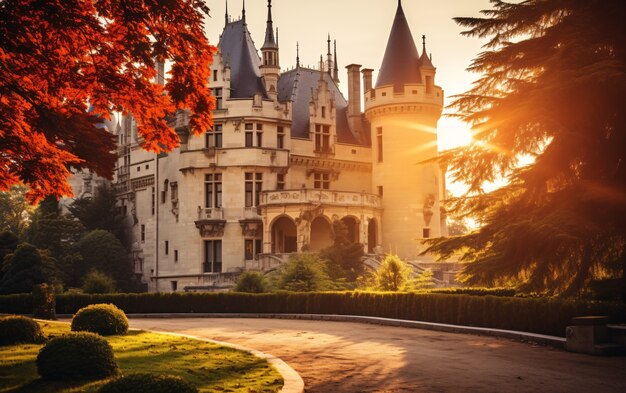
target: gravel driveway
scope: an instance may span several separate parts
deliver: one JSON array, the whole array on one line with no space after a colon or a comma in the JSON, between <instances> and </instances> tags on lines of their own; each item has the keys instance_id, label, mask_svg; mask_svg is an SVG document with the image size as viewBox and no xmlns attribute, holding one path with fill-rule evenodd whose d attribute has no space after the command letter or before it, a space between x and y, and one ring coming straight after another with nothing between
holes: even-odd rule
<instances>
[{"instance_id":1,"label":"gravel driveway","mask_svg":"<svg viewBox=\"0 0 626 393\"><path fill-rule=\"evenodd\" d=\"M238 344L280 357L303 376L307 392L327 393L344 392L354 393L369 392L534 392L579 392L583 393L626 392L626 357L604 358L568 353L561 350L496 338L354 323L298 320L260 319L181 318L177 319L131 319L130 327L190 334Z\"/></svg>"}]
</instances>

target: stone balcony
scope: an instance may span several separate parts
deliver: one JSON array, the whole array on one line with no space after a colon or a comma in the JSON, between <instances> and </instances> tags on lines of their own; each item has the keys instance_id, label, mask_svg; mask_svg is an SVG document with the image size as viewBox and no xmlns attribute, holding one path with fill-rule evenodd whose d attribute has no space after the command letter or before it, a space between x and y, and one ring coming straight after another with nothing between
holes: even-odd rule
<instances>
[{"instance_id":1,"label":"stone balcony","mask_svg":"<svg viewBox=\"0 0 626 393\"><path fill-rule=\"evenodd\" d=\"M294 190L266 191L261 194L261 200L260 207L301 204L330 205L356 207L363 207L377 209L382 209L381 199L378 195L365 193L309 189L296 189Z\"/></svg>"}]
</instances>

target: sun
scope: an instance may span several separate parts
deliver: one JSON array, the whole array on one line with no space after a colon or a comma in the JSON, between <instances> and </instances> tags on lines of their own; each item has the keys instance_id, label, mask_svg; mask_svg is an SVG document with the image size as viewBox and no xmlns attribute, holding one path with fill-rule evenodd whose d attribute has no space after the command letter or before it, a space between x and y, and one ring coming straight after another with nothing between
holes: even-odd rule
<instances>
[{"instance_id":1,"label":"sun","mask_svg":"<svg viewBox=\"0 0 626 393\"><path fill-rule=\"evenodd\" d=\"M438 124L438 150L443 151L462 146L468 145L472 140L472 133L468 124L454 118L442 117Z\"/></svg>"}]
</instances>

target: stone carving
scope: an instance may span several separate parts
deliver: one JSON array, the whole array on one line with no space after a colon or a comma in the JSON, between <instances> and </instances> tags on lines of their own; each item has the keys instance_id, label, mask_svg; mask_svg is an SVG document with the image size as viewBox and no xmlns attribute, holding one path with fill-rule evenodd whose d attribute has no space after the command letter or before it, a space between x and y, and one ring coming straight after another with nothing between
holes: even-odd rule
<instances>
[{"instance_id":1,"label":"stone carving","mask_svg":"<svg viewBox=\"0 0 626 393\"><path fill-rule=\"evenodd\" d=\"M254 238L258 238L262 236L262 232L263 226L262 221L256 220L240 220L240 224L242 228L242 235L246 237Z\"/></svg>"},{"instance_id":2,"label":"stone carving","mask_svg":"<svg viewBox=\"0 0 626 393\"><path fill-rule=\"evenodd\" d=\"M222 220L214 220L210 221L206 220L196 221L195 224L199 231L201 237L205 238L222 237L224 234L224 230L226 221Z\"/></svg>"},{"instance_id":3,"label":"stone carving","mask_svg":"<svg viewBox=\"0 0 626 393\"><path fill-rule=\"evenodd\" d=\"M428 194L425 199L423 209L424 226L429 228L432 217L434 213L433 209L435 201L434 195L432 194Z\"/></svg>"}]
</instances>

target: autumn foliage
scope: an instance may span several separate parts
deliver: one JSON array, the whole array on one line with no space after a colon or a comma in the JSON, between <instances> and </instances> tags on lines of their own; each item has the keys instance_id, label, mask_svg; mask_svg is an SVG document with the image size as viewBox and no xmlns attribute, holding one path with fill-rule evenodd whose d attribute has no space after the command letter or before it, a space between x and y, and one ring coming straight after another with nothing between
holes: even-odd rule
<instances>
[{"instance_id":1,"label":"autumn foliage","mask_svg":"<svg viewBox=\"0 0 626 393\"><path fill-rule=\"evenodd\" d=\"M3 0L0 5L0 190L6 190L13 184L21 182L30 186L29 201L34 202L47 195L71 195L72 191L67 181L70 168L87 168L105 177L111 177L116 159L114 137L98 124L115 112L132 113L137 123L138 132L144 148L155 152L166 151L178 146L178 136L167 122L177 110L188 109L192 112L190 131L197 134L211 128L214 103L208 84L212 57L217 49L209 44L203 33L203 13L197 9L201 3L194 0ZM155 60L168 62L172 67L164 86L155 83Z\"/></svg>"}]
</instances>

